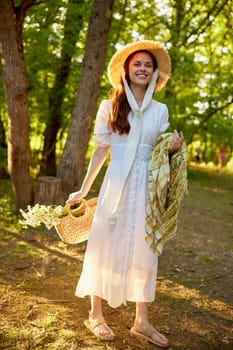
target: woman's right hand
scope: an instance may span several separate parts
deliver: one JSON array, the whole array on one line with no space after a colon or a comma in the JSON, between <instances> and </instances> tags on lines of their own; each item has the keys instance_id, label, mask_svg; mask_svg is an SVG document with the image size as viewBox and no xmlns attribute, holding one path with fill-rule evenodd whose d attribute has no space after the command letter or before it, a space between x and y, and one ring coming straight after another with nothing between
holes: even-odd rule
<instances>
[{"instance_id":1,"label":"woman's right hand","mask_svg":"<svg viewBox=\"0 0 233 350\"><path fill-rule=\"evenodd\" d=\"M84 196L85 196L81 190L80 191L71 193L69 196L67 202L66 200L66 204L73 205L80 202Z\"/></svg>"}]
</instances>

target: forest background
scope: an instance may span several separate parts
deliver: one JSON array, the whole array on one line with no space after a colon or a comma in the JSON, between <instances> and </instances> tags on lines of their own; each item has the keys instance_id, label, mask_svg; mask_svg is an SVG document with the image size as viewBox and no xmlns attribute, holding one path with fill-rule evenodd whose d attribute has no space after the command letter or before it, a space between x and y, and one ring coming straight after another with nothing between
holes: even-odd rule
<instances>
[{"instance_id":1,"label":"forest background","mask_svg":"<svg viewBox=\"0 0 233 350\"><path fill-rule=\"evenodd\" d=\"M174 129L183 130L188 148L188 193L182 204L176 237L167 244L160 259L155 302L150 306L152 324L169 338L173 350L233 350L233 285L232 281L233 233L232 209L233 187L233 148L232 107L233 75L232 64L233 44L232 40L233 10L232 0L92 0L0 0L0 73L2 78L0 86L0 308L0 349L9 350L91 350L127 350L156 349L153 345L130 336L134 315L133 302L114 311L104 303L104 314L117 336L112 344L101 343L83 327L83 321L88 315L89 300L76 298L74 292L83 261L86 244L68 245L61 241L54 230L21 228L15 207L22 208L35 202L41 178L49 186L62 185L61 197L63 201L69 192L78 189L94 144L91 139L97 107L101 99L107 97L110 87L106 73L108 62L117 49L132 41L147 39L163 42L169 52L172 62L172 74L166 88L154 97L168 105L171 125L170 132ZM218 151L221 146L227 149L227 162L222 172L218 167ZM91 196L97 196L105 168L92 187ZM195 163L195 150L198 146L202 149L200 162Z\"/></svg>"},{"instance_id":2,"label":"forest background","mask_svg":"<svg viewBox=\"0 0 233 350\"><path fill-rule=\"evenodd\" d=\"M63 199L71 192L79 188L87 161L94 146L91 139L96 110L100 99L108 97L110 87L105 69L111 57L117 49L132 41L147 39L162 42L170 54L172 62L172 75L165 89L156 95L156 99L168 105L170 117L171 129L183 130L188 148L188 161L193 162L196 147L201 147L201 163L213 168L218 164L218 150L222 147L227 148L227 169L232 172L233 166L232 153L233 149L232 106L233 77L232 62L233 44L232 40L233 12L231 0L182 0L178 1L166 0L96 0L92 1L78 0L0 0L0 38L2 63L0 67L2 78L0 89L0 165L2 177L10 175L17 208L23 208L33 203L38 176L55 177L61 181L62 186L58 197Z\"/></svg>"}]
</instances>

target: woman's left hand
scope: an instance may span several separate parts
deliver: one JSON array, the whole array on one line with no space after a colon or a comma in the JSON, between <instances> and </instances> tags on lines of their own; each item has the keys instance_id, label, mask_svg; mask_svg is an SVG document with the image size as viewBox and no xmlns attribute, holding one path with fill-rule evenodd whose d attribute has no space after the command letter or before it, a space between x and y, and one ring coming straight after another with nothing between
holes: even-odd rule
<instances>
[{"instance_id":1,"label":"woman's left hand","mask_svg":"<svg viewBox=\"0 0 233 350\"><path fill-rule=\"evenodd\" d=\"M173 135L173 139L170 146L169 153L172 153L179 149L182 145L184 141L184 136L182 132L178 133L177 130L174 130Z\"/></svg>"}]
</instances>

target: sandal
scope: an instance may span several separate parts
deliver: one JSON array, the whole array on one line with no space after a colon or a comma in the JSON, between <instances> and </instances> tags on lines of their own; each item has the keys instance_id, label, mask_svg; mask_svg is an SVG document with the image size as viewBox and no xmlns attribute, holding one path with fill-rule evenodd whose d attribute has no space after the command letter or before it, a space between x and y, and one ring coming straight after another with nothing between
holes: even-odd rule
<instances>
[{"instance_id":1,"label":"sandal","mask_svg":"<svg viewBox=\"0 0 233 350\"><path fill-rule=\"evenodd\" d=\"M135 330L135 327L132 327L130 331L132 335L134 335L142 338L153 344L163 348L165 348L169 347L169 343L167 339L163 335L157 331L151 325L147 325L149 326L143 327L141 332ZM159 338L165 341L167 340L167 344L162 341L161 342L152 338L152 335L155 333L159 340Z\"/></svg>"},{"instance_id":2,"label":"sandal","mask_svg":"<svg viewBox=\"0 0 233 350\"><path fill-rule=\"evenodd\" d=\"M89 316L89 319L84 321L84 323L85 327L93 333L98 339L107 341L111 341L113 340L115 336L111 329L110 328L106 323L105 319L101 316L97 318L93 318ZM103 325L106 330L110 336L108 336L104 335L99 332L98 333L97 327L101 325Z\"/></svg>"}]
</instances>

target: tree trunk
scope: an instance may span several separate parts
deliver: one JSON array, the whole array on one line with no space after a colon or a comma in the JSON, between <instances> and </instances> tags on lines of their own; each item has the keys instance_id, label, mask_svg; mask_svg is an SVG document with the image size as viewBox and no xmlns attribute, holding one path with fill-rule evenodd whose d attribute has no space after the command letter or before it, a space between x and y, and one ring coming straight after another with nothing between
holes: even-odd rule
<instances>
[{"instance_id":1,"label":"tree trunk","mask_svg":"<svg viewBox=\"0 0 233 350\"><path fill-rule=\"evenodd\" d=\"M38 182L35 194L35 203L37 203L47 205L56 205L60 204L62 205L64 204L61 198L60 199L61 191L61 179L55 178L57 177L47 176L41 176L38 178Z\"/></svg>"},{"instance_id":2,"label":"tree trunk","mask_svg":"<svg viewBox=\"0 0 233 350\"><path fill-rule=\"evenodd\" d=\"M49 93L49 119L44 134L44 141L42 155L42 161L40 167L40 174L52 176L56 176L56 144L57 134L61 126L62 118L62 106L64 94L64 90L67 82L70 70L71 62L75 49L76 42L80 31L82 29L83 21L82 8L83 0L70 0L67 6L68 6L64 28L64 35L62 47L61 59L60 66L58 67L54 84ZM75 5L78 8L74 8Z\"/></svg>"},{"instance_id":3,"label":"tree trunk","mask_svg":"<svg viewBox=\"0 0 233 350\"><path fill-rule=\"evenodd\" d=\"M32 5L33 1L27 1L27 8L20 7L16 10L13 6L13 1L9 0L0 1L0 42L2 49L3 72L2 72L4 88L6 96L9 117L8 128L9 137L8 152L8 167L11 178L16 201L17 208L24 208L33 201L33 189L29 171L30 161L29 130L28 101L28 86L23 54L22 31L23 20L29 3ZM21 8L24 12L20 12Z\"/></svg>"},{"instance_id":4,"label":"tree trunk","mask_svg":"<svg viewBox=\"0 0 233 350\"><path fill-rule=\"evenodd\" d=\"M85 54L79 83L78 92L66 143L57 174L62 180L63 189L65 197L69 193L79 188L81 180L85 159L85 157L91 133L93 117L96 111L97 100L99 95L100 86L100 82L105 62L107 47L108 37L112 16L112 11L114 0L94 0L93 7L88 33Z\"/></svg>"}]
</instances>

